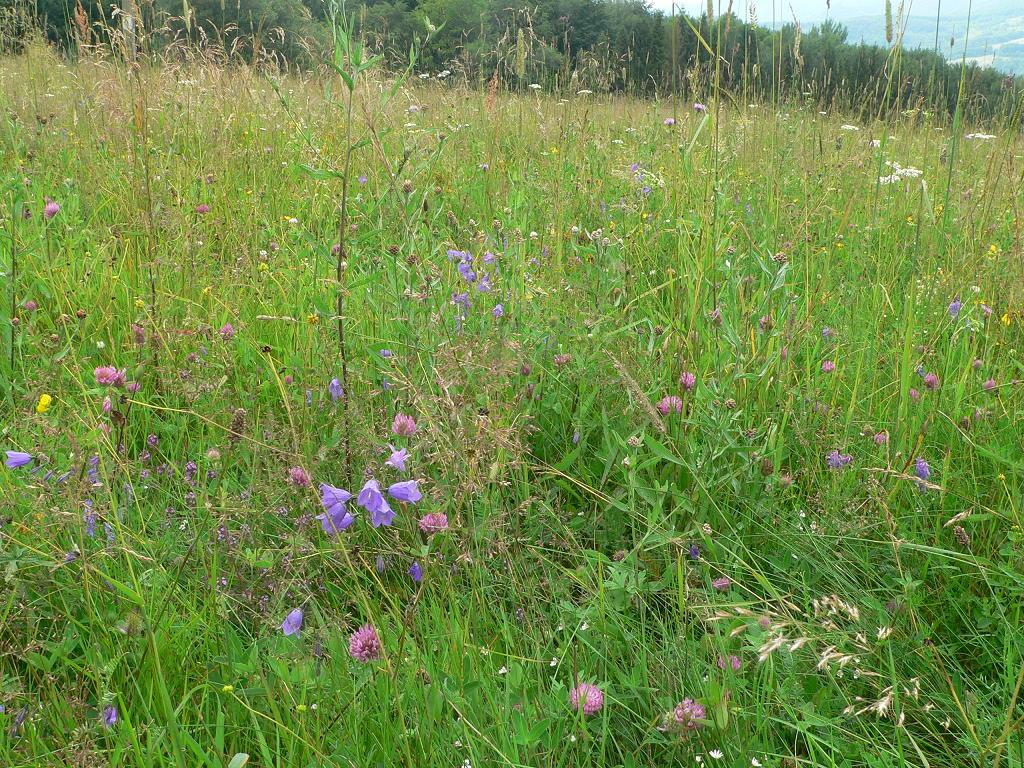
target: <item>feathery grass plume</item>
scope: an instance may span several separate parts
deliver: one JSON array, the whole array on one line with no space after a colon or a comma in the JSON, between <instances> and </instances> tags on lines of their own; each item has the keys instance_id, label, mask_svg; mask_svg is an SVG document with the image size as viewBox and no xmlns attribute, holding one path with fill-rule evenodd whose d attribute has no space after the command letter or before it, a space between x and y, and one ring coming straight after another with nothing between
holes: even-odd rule
<instances>
[{"instance_id":1,"label":"feathery grass plume","mask_svg":"<svg viewBox=\"0 0 1024 768\"><path fill-rule=\"evenodd\" d=\"M661 417L637 383L627 371L620 361L609 353L612 363L626 389L632 397L635 405L639 405L651 424L661 433L666 433L667 429Z\"/></svg>"}]
</instances>

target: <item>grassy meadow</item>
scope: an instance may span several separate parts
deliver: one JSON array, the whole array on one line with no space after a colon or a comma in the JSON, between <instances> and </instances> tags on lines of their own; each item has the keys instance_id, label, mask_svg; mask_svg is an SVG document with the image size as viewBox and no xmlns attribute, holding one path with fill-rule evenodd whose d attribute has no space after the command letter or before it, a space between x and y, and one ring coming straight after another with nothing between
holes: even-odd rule
<instances>
[{"instance_id":1,"label":"grassy meadow","mask_svg":"<svg viewBox=\"0 0 1024 768\"><path fill-rule=\"evenodd\" d=\"M1022 139L1016 117L977 127L916 110L881 121L858 120L816 102L741 101L726 94L645 103L596 94L478 92L446 79L400 81L362 71L350 92L337 74L270 75L213 61L134 68L97 58L69 64L39 46L0 61L0 383L3 399L0 517L0 764L7 766L670 766L1024 766L1024 464Z\"/></svg>"}]
</instances>

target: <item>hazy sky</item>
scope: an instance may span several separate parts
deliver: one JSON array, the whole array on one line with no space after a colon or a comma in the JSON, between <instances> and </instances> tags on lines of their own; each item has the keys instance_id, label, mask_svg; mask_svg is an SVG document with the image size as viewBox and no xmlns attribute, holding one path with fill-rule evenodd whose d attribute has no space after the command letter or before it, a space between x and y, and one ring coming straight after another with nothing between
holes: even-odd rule
<instances>
[{"instance_id":1,"label":"hazy sky","mask_svg":"<svg viewBox=\"0 0 1024 768\"><path fill-rule=\"evenodd\" d=\"M832 0L830 12L826 5L826 0L756 0L757 18L763 23L770 23L774 6L776 18L784 21L791 19L793 11L801 21L821 20L829 16L838 19L877 15L881 18L884 14L885 0ZM912 15L934 16L940 3L943 16L959 16L967 13L968 0L905 0L904 5ZM679 0L676 5L691 13L697 13L706 7L706 0ZM733 0L733 10L739 17L746 17L748 5L755 0ZM650 0L655 7L668 11L671 7L672 0ZM716 10L720 6L723 11L728 7L728 0L713 0ZM975 0L974 7L976 11L984 7L986 0ZM899 4L899 0L892 0L894 12Z\"/></svg>"}]
</instances>

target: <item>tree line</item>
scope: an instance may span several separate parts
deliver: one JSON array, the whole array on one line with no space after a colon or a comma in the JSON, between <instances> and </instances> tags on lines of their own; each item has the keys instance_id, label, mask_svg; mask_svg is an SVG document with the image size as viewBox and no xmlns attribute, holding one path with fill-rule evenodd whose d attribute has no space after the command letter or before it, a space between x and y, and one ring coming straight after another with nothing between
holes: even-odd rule
<instances>
[{"instance_id":1,"label":"tree line","mask_svg":"<svg viewBox=\"0 0 1024 768\"><path fill-rule=\"evenodd\" d=\"M698 100L713 89L746 100L802 99L870 114L917 108L953 112L959 102L970 118L1009 116L1016 107L1022 81L979 65L950 62L935 50L901 49L888 24L889 45L852 44L844 27L829 21L804 30L797 21L773 30L732 14L668 15L637 0L538 0L519 6L506 0L369 0L345 9L358 34L393 67L405 66L412 46L428 38L419 52L415 70L419 77L461 80L482 87L525 90L529 88L624 93L649 97L681 92ZM106 30L123 28L124 13L137 18L153 51L173 54L176 46L204 47L244 59L272 59L287 66L316 66L327 53L331 10L322 0L124 0L113 6L99 0L0 0L0 9L22 9L23 27L41 27L52 41L73 56L80 45L103 43ZM8 23L7 46L17 45L12 23Z\"/></svg>"}]
</instances>

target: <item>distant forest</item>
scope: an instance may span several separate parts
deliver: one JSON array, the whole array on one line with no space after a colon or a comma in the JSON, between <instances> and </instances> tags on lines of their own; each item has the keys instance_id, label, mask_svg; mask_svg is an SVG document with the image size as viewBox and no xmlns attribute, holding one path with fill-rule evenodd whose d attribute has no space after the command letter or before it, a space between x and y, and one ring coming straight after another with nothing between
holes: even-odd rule
<instances>
[{"instance_id":1,"label":"distant forest","mask_svg":"<svg viewBox=\"0 0 1024 768\"><path fill-rule=\"evenodd\" d=\"M637 0L538 0L522 6L505 0L376 0L347 6L346 11L362 38L394 68L403 65L413 44L428 37L416 64L416 75L519 90L540 86L547 90L613 92L650 96L681 92L698 99L717 85L736 100L801 99L869 114L916 108L954 112L963 81L962 105L970 117L1009 116L1017 107L1023 80L969 63L965 70L931 50L900 50L895 32L888 46L850 44L843 26L829 22L804 30L796 21L774 31L732 14L669 17ZM329 12L321 0L143 0L132 8L149 32L145 39L152 50L170 55L185 42L231 58L274 60L296 66L315 66L329 47ZM73 57L82 44L106 43L104 30L115 27L119 7L90 0L0 0L4 46L16 45L15 9L24 28L43 28L50 39Z\"/></svg>"}]
</instances>

